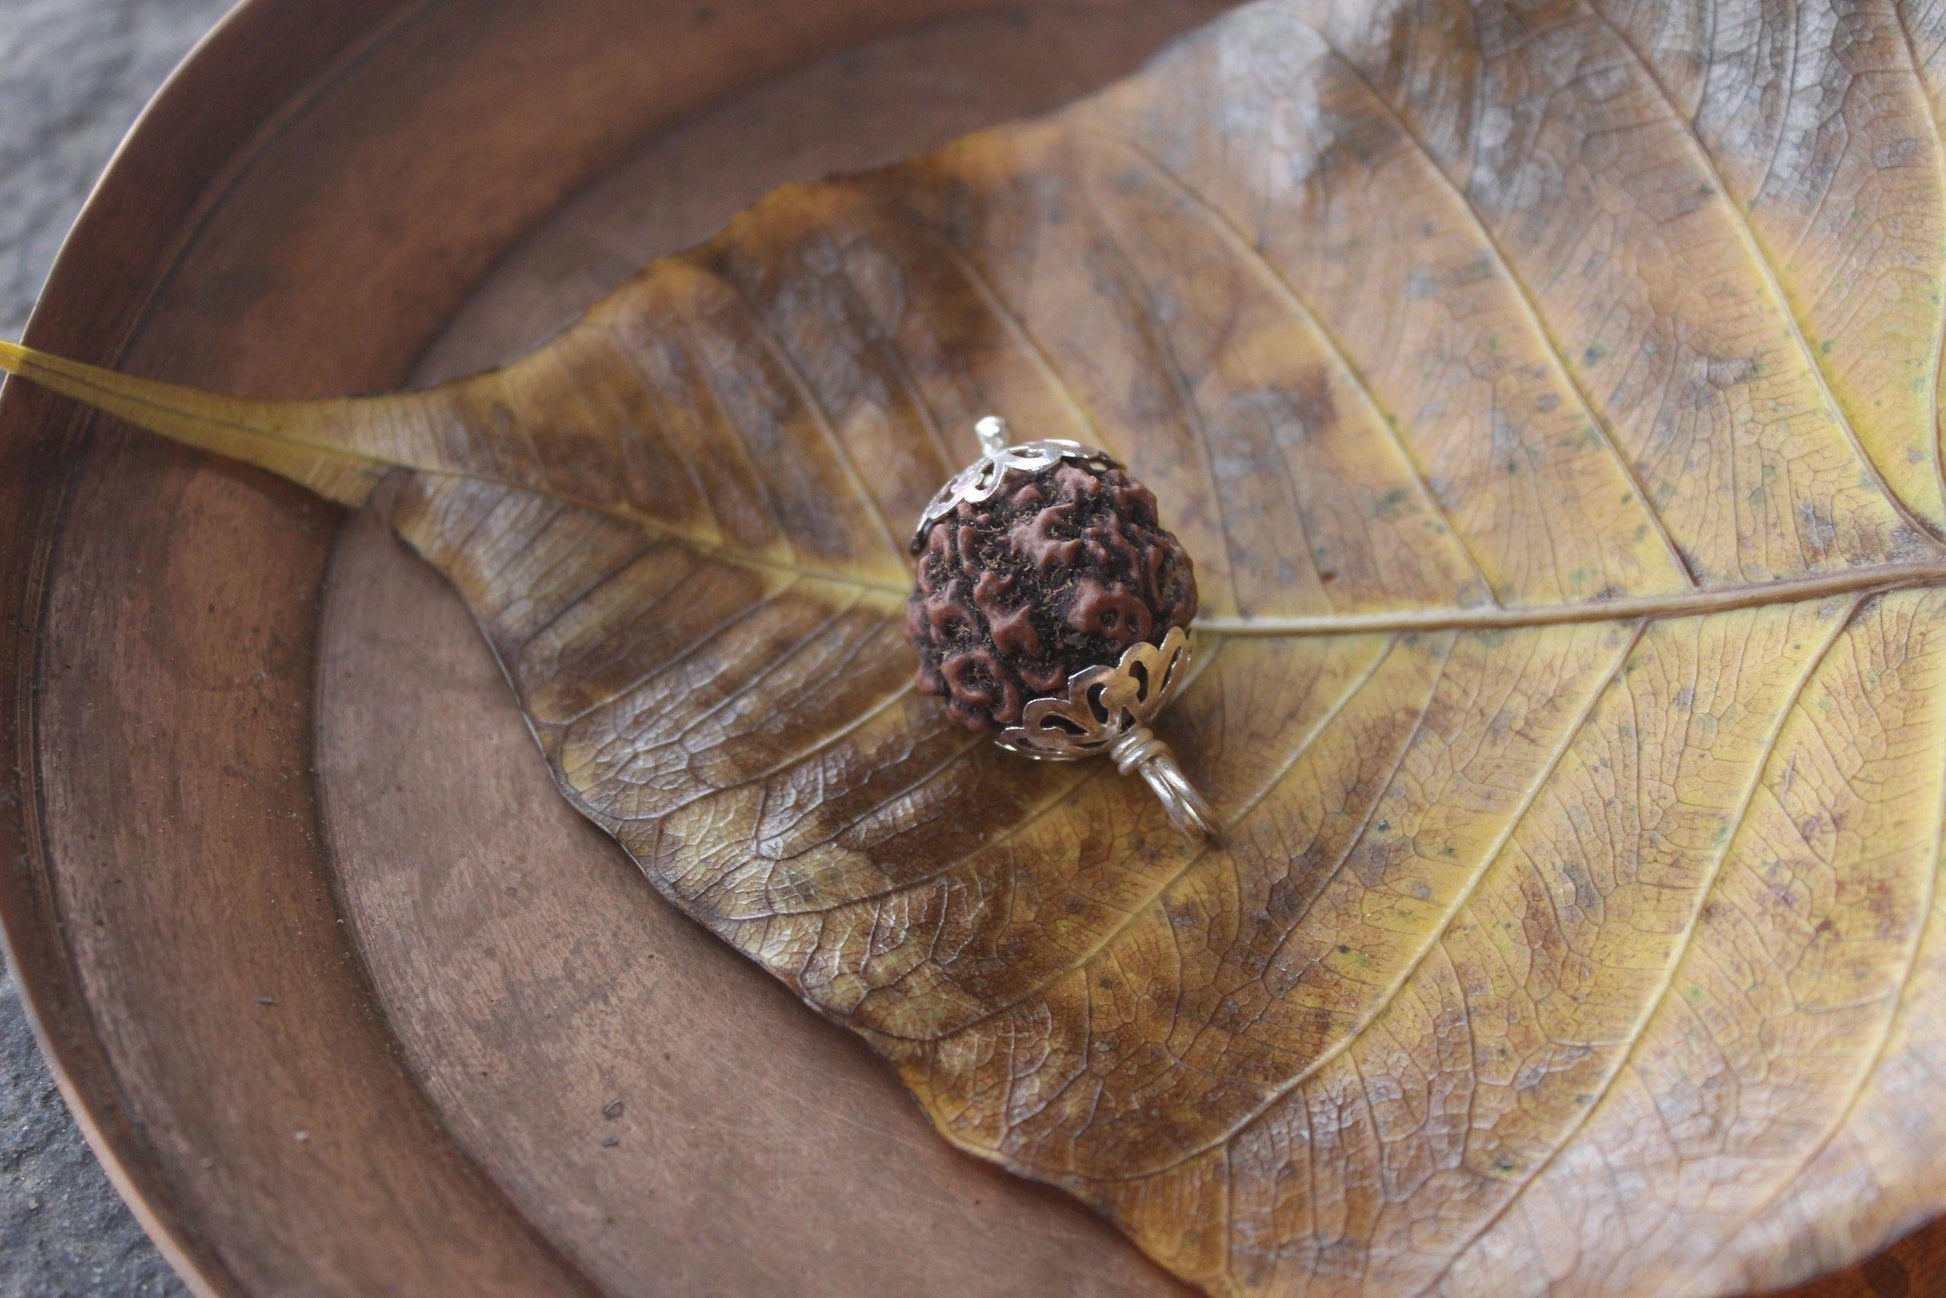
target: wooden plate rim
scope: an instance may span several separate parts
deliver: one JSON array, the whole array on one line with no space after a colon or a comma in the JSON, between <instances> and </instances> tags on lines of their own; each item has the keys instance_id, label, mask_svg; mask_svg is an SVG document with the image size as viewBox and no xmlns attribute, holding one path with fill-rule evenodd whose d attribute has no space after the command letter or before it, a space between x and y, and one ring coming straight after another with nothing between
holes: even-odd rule
<instances>
[{"instance_id":1,"label":"wooden plate rim","mask_svg":"<svg viewBox=\"0 0 1946 1298\"><path fill-rule=\"evenodd\" d=\"M243 0L198 41L170 74L121 141L62 244L24 335L28 344L111 367L121 360L211 211L303 108L394 31L441 0ZM36 691L49 566L59 545L66 499L97 417L11 380L0 387L0 519L12 520L0 533L0 750L10 763L0 782L0 951L11 964L27 1019L69 1111L121 1197L178 1275L199 1292L231 1296L247 1293L211 1242L184 1220L121 1091L87 998L78 985L52 890L38 779Z\"/></svg>"}]
</instances>

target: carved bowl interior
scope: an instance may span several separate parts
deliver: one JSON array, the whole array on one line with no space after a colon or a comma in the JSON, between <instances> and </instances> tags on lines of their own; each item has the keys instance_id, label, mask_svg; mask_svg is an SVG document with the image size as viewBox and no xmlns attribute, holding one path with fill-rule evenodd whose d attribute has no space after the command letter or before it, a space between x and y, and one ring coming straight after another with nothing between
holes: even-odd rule
<instances>
[{"instance_id":1,"label":"carved bowl interior","mask_svg":"<svg viewBox=\"0 0 1946 1298\"><path fill-rule=\"evenodd\" d=\"M124 1193L186 1278L210 1294L1177 1294L1177 1285L1076 1203L951 1151L867 1050L658 899L614 845L560 800L487 650L455 596L369 512L350 517L262 474L176 449L16 384L0 409L0 927L69 1102ZM250 395L334 395L450 376L524 352L649 257L696 241L773 184L891 159L1085 93L1225 6L1224 0L331 0L250 0L199 50L150 109L71 236L27 341L81 359ZM1820 1293L1867 1293L1870 1265Z\"/></svg>"}]
</instances>

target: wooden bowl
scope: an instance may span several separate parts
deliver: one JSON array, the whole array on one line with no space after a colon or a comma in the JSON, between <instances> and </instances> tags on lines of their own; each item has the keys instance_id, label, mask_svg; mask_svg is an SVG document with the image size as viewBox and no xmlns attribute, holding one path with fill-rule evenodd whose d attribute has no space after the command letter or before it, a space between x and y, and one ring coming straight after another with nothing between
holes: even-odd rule
<instances>
[{"instance_id":1,"label":"wooden bowl","mask_svg":"<svg viewBox=\"0 0 1946 1298\"><path fill-rule=\"evenodd\" d=\"M15 384L0 404L0 913L21 983L71 1108L146 1227L194 1286L220 1294L1169 1294L1179 1287L1077 1204L952 1152L865 1049L656 898L616 847L560 801L488 652L455 597L371 515L346 516L263 474L178 450ZM774 183L908 155L980 125L1048 107L1111 79L1223 0L548 0L254 0L225 21L158 98L103 181L62 255L28 337L37 346L136 372L255 395L320 395L391 387L496 363L527 349L648 257L695 241Z\"/></svg>"}]
</instances>

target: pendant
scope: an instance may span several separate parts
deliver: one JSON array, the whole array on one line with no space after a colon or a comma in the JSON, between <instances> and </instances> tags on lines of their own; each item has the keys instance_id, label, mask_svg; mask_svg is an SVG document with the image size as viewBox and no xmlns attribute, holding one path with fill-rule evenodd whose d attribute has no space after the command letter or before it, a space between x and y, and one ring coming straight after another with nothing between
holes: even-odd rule
<instances>
[{"instance_id":1,"label":"pendant","mask_svg":"<svg viewBox=\"0 0 1946 1298\"><path fill-rule=\"evenodd\" d=\"M1179 830L1196 841L1215 838L1215 817L1150 726L1172 699L1190 664L1197 599L1193 563L1175 536L1160 525L1154 496L1107 453L1058 438L1011 444L1006 421L988 416L975 426L984 454L948 481L925 507L911 541L916 587L908 602L905 632L920 658L915 680L920 691L943 698L953 719L972 729L995 732L1000 747L1040 760L1069 761L1100 755L1143 777Z\"/></svg>"}]
</instances>

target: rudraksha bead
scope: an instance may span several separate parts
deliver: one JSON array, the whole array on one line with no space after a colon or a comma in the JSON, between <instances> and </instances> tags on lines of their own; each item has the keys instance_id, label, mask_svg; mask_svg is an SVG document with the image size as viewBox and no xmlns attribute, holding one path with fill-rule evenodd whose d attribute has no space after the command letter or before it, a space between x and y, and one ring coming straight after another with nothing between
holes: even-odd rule
<instances>
[{"instance_id":1,"label":"rudraksha bead","mask_svg":"<svg viewBox=\"0 0 1946 1298\"><path fill-rule=\"evenodd\" d=\"M1187 628L1198 610L1193 564L1176 537L1160 525L1154 495L1110 460L1091 460L1063 459L1031 473L1013 470L986 500L962 500L915 537L916 587L908 602L905 631L919 656L916 682L921 691L944 697L951 717L970 729L991 730L1016 725L1031 699L1062 694L1071 676L1092 666L1112 665L1136 642L1159 642L1172 626Z\"/></svg>"}]
</instances>

